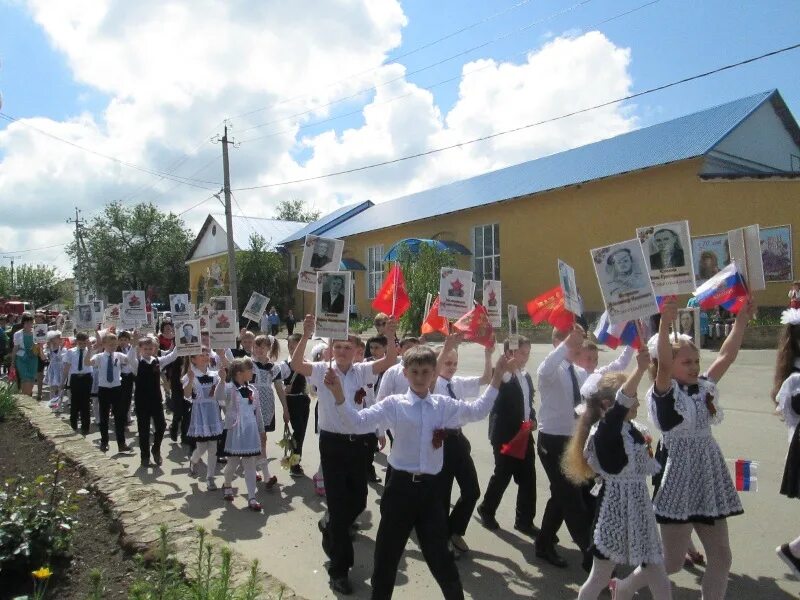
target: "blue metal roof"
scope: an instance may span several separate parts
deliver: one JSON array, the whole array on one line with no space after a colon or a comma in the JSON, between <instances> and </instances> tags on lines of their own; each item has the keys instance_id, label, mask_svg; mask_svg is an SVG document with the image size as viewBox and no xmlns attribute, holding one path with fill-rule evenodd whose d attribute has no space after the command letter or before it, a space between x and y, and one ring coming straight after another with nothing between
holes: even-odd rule
<instances>
[{"instance_id":1,"label":"blue metal roof","mask_svg":"<svg viewBox=\"0 0 800 600\"><path fill-rule=\"evenodd\" d=\"M316 221L309 223L304 227L288 235L280 241L281 245L297 240L304 239L306 235L321 235L330 229L365 210L373 206L373 202L369 200L344 206L324 216Z\"/></svg>"},{"instance_id":2,"label":"blue metal roof","mask_svg":"<svg viewBox=\"0 0 800 600\"><path fill-rule=\"evenodd\" d=\"M515 198L701 156L708 152L759 106L773 96L782 102L778 91L772 90L747 97L668 121L580 147L389 201L372 206L328 229L325 233L330 237L340 238L364 232L376 230Z\"/></svg>"}]
</instances>

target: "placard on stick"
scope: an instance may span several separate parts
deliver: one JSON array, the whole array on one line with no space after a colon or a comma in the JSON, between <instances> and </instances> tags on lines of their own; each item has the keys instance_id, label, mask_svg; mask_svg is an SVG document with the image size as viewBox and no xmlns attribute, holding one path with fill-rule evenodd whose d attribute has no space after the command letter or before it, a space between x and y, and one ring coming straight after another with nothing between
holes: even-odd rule
<instances>
[{"instance_id":1,"label":"placard on stick","mask_svg":"<svg viewBox=\"0 0 800 600\"><path fill-rule=\"evenodd\" d=\"M515 305L508 305L507 309L509 333L508 339L509 341L509 349L514 350L519 349L518 311L518 307Z\"/></svg>"},{"instance_id":2,"label":"placard on stick","mask_svg":"<svg viewBox=\"0 0 800 600\"><path fill-rule=\"evenodd\" d=\"M316 274L320 272L337 272L341 261L345 241L334 238L326 238L307 234L304 244L304 250L298 275L297 288L303 291L316 292L317 279Z\"/></svg>"},{"instance_id":3,"label":"placard on stick","mask_svg":"<svg viewBox=\"0 0 800 600\"><path fill-rule=\"evenodd\" d=\"M501 281L485 279L483 282L482 299L482 304L486 309L489 319L489 321L493 328L498 329L502 326L502 290Z\"/></svg>"},{"instance_id":4,"label":"placard on stick","mask_svg":"<svg viewBox=\"0 0 800 600\"><path fill-rule=\"evenodd\" d=\"M728 242L731 259L736 262L738 268L745 280L750 291L764 290L766 285L761 247L759 224L744 227L728 231Z\"/></svg>"},{"instance_id":5,"label":"placard on stick","mask_svg":"<svg viewBox=\"0 0 800 600\"><path fill-rule=\"evenodd\" d=\"M351 273L346 272L317 272L317 280L315 302L315 313L316 317L315 336L340 340L347 339L349 334L350 298L351 285L350 281Z\"/></svg>"},{"instance_id":6,"label":"placard on stick","mask_svg":"<svg viewBox=\"0 0 800 600\"><path fill-rule=\"evenodd\" d=\"M692 244L688 221L679 221L640 228L636 230L637 236L641 243L644 254L648 261L649 274L656 296L667 296L693 292L695 288L695 278L694 263L692 253Z\"/></svg>"},{"instance_id":7,"label":"placard on stick","mask_svg":"<svg viewBox=\"0 0 800 600\"><path fill-rule=\"evenodd\" d=\"M243 318L248 319L256 323L260 322L260 320L269 303L270 298L257 292L252 292L251 296L242 314Z\"/></svg>"},{"instance_id":8,"label":"placard on stick","mask_svg":"<svg viewBox=\"0 0 800 600\"><path fill-rule=\"evenodd\" d=\"M145 294L143 290L122 291L122 301L121 312L119 318L123 323L134 323L138 321L147 321Z\"/></svg>"},{"instance_id":9,"label":"placard on stick","mask_svg":"<svg viewBox=\"0 0 800 600\"><path fill-rule=\"evenodd\" d=\"M574 269L565 262L559 259L558 264L559 280L563 295L565 308L574 315L581 316L582 312L581 300L578 293Z\"/></svg>"},{"instance_id":10,"label":"placard on stick","mask_svg":"<svg viewBox=\"0 0 800 600\"><path fill-rule=\"evenodd\" d=\"M210 336L210 340L213 348L235 347L239 327L237 319L236 311L231 310L227 311L213 311L208 316L208 328Z\"/></svg>"},{"instance_id":11,"label":"placard on stick","mask_svg":"<svg viewBox=\"0 0 800 600\"><path fill-rule=\"evenodd\" d=\"M200 332L201 328L199 319L184 319L173 321L175 324L175 342L178 356L189 356L201 353Z\"/></svg>"},{"instance_id":12,"label":"placard on stick","mask_svg":"<svg viewBox=\"0 0 800 600\"><path fill-rule=\"evenodd\" d=\"M453 320L460 318L473 308L473 299L474 285L471 272L447 267L443 267L440 271L439 306L438 312L440 316Z\"/></svg>"},{"instance_id":13,"label":"placard on stick","mask_svg":"<svg viewBox=\"0 0 800 600\"><path fill-rule=\"evenodd\" d=\"M189 303L189 294L170 294L169 300L171 315L173 319L184 319L194 317L194 309L193 305Z\"/></svg>"}]
</instances>

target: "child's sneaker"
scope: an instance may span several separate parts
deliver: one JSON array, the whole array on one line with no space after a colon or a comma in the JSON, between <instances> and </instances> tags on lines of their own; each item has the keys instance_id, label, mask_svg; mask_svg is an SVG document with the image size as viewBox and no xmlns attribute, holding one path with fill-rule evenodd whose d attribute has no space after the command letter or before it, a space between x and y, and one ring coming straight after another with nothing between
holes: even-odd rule
<instances>
[{"instance_id":1,"label":"child's sneaker","mask_svg":"<svg viewBox=\"0 0 800 600\"><path fill-rule=\"evenodd\" d=\"M265 485L265 489L270 490L274 488L277 483L277 478L276 476L272 476L266 481Z\"/></svg>"},{"instance_id":2,"label":"child's sneaker","mask_svg":"<svg viewBox=\"0 0 800 600\"><path fill-rule=\"evenodd\" d=\"M218 490L218 486L216 484L213 479L207 479L207 491L214 491Z\"/></svg>"},{"instance_id":3,"label":"child's sneaker","mask_svg":"<svg viewBox=\"0 0 800 600\"><path fill-rule=\"evenodd\" d=\"M223 496L224 500L231 502L233 501L235 496L234 495L233 488L231 487L224 486L223 489Z\"/></svg>"},{"instance_id":4,"label":"child's sneaker","mask_svg":"<svg viewBox=\"0 0 800 600\"><path fill-rule=\"evenodd\" d=\"M262 510L262 505L254 498L250 498L248 502L248 508L254 511L259 512Z\"/></svg>"},{"instance_id":5,"label":"child's sneaker","mask_svg":"<svg viewBox=\"0 0 800 600\"><path fill-rule=\"evenodd\" d=\"M800 579L800 558L795 557L788 544L784 544L776 548L776 553L781 560L783 560L790 569L796 578Z\"/></svg>"}]
</instances>

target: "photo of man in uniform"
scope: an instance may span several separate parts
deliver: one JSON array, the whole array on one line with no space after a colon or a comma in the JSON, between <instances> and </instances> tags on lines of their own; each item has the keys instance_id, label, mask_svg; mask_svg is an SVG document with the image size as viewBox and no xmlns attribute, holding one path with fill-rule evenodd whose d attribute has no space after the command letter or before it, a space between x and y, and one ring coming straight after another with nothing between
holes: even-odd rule
<instances>
[{"instance_id":1,"label":"photo of man in uniform","mask_svg":"<svg viewBox=\"0 0 800 600\"><path fill-rule=\"evenodd\" d=\"M193 325L189 323L182 324L182 335L179 342L183 345L189 344L193 344L198 342L198 338L194 333L194 329Z\"/></svg>"},{"instance_id":2,"label":"photo of man in uniform","mask_svg":"<svg viewBox=\"0 0 800 600\"><path fill-rule=\"evenodd\" d=\"M676 268L685 266L685 260L684 253L679 236L674 230L663 228L655 231L651 242L650 265L651 269L655 269Z\"/></svg>"},{"instance_id":3,"label":"photo of man in uniform","mask_svg":"<svg viewBox=\"0 0 800 600\"><path fill-rule=\"evenodd\" d=\"M321 300L322 312L339 314L344 312L345 297L343 292L344 286L344 280L341 276L335 275L328 275L323 282L323 295Z\"/></svg>"},{"instance_id":4,"label":"photo of man in uniform","mask_svg":"<svg viewBox=\"0 0 800 600\"><path fill-rule=\"evenodd\" d=\"M187 309L187 305L184 296L180 295L175 298L175 301L173 307L173 312L179 314L185 313Z\"/></svg>"},{"instance_id":5,"label":"photo of man in uniform","mask_svg":"<svg viewBox=\"0 0 800 600\"><path fill-rule=\"evenodd\" d=\"M627 248L621 248L610 254L606 260L606 265L605 269L608 277L608 290L610 295L614 297L619 297L623 293L635 291L646 287L642 274L631 251Z\"/></svg>"},{"instance_id":6,"label":"photo of man in uniform","mask_svg":"<svg viewBox=\"0 0 800 600\"><path fill-rule=\"evenodd\" d=\"M327 240L319 237L315 242L310 264L310 268L317 270L321 270L331 262L332 258L331 254L333 249L331 243Z\"/></svg>"},{"instance_id":7,"label":"photo of man in uniform","mask_svg":"<svg viewBox=\"0 0 800 600\"><path fill-rule=\"evenodd\" d=\"M92 323L93 317L92 305L88 304L77 305L79 322L83 324Z\"/></svg>"}]
</instances>

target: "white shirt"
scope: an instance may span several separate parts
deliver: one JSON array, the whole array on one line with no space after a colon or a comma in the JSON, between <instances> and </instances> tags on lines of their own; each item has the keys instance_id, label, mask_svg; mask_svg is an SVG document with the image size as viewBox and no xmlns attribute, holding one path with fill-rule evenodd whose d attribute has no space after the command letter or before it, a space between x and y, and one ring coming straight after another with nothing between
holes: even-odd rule
<instances>
[{"instance_id":1,"label":"white shirt","mask_svg":"<svg viewBox=\"0 0 800 600\"><path fill-rule=\"evenodd\" d=\"M521 389L523 394L523 405L524 421L530 420L531 406L531 395L532 391L531 386L528 385L528 375L527 371L515 370L514 374ZM511 373L504 373L502 382L507 383L511 381L512 377Z\"/></svg>"},{"instance_id":2,"label":"white shirt","mask_svg":"<svg viewBox=\"0 0 800 600\"><path fill-rule=\"evenodd\" d=\"M134 360L130 360L121 366L121 374L133 374L135 366L135 357ZM126 347L120 346L120 352L121 352L127 355L131 355L131 350L135 349L134 345L130 344Z\"/></svg>"},{"instance_id":3,"label":"white shirt","mask_svg":"<svg viewBox=\"0 0 800 600\"><path fill-rule=\"evenodd\" d=\"M404 395L392 395L372 407L358 411L346 402L336 407L341 418L353 426L370 428L391 429L395 435L388 462L395 469L408 472L435 475L441 471L443 462L443 449L433 447L434 431L438 429L456 429L468 423L484 419L489 413L494 404L498 390L490 385L475 402L467 402L436 394L421 398L409 389Z\"/></svg>"},{"instance_id":4,"label":"white shirt","mask_svg":"<svg viewBox=\"0 0 800 600\"><path fill-rule=\"evenodd\" d=\"M563 436L572 436L574 428L576 415L573 394L573 386L569 371L570 363L566 359L568 349L564 341L544 359L537 370L541 406L538 416L538 429L540 433ZM574 366L578 389L587 378L587 372L579 366Z\"/></svg>"},{"instance_id":5,"label":"white shirt","mask_svg":"<svg viewBox=\"0 0 800 600\"><path fill-rule=\"evenodd\" d=\"M350 422L342 418L341 414L336 410L335 399L324 383L324 378L330 362L311 362L312 373L308 380L317 388L319 415L319 430L333 433L348 434L362 434L375 433L375 426L355 426ZM334 360L332 367L341 380L346 404L356 410L361 407L355 404L354 398L357 391L369 384L374 384L378 377L373 372L373 363L354 363L346 374L340 370Z\"/></svg>"},{"instance_id":6,"label":"white shirt","mask_svg":"<svg viewBox=\"0 0 800 600\"><path fill-rule=\"evenodd\" d=\"M90 352L90 348L83 348L83 364L78 366L78 362L80 349L75 347L66 352L63 363L69 365L69 371L68 376L79 374L90 374L93 372L91 362L87 361Z\"/></svg>"},{"instance_id":7,"label":"white shirt","mask_svg":"<svg viewBox=\"0 0 800 600\"><path fill-rule=\"evenodd\" d=\"M271 330L271 327L269 321L269 315L266 313L264 313L261 318L259 323L260 329L261 331L265 331L266 332Z\"/></svg>"},{"instance_id":8,"label":"white shirt","mask_svg":"<svg viewBox=\"0 0 800 600\"><path fill-rule=\"evenodd\" d=\"M468 377L454 375L449 381L441 376L438 377L433 393L440 395L451 396L447 386L449 382L455 398L461 400L471 400L477 398L480 394L480 376Z\"/></svg>"},{"instance_id":9,"label":"white shirt","mask_svg":"<svg viewBox=\"0 0 800 600\"><path fill-rule=\"evenodd\" d=\"M404 367L401 361L391 367L384 372L375 400L376 403L391 395L404 394L408 391L409 387L408 381L403 372Z\"/></svg>"},{"instance_id":10,"label":"white shirt","mask_svg":"<svg viewBox=\"0 0 800 600\"><path fill-rule=\"evenodd\" d=\"M128 356L120 352L109 353L104 351L91 357L91 364L97 367L98 381L99 388L108 388L119 387L121 384L121 369L123 364L127 362ZM112 370L113 374L111 383L107 379L107 365L109 360L113 360L113 365Z\"/></svg>"},{"instance_id":11,"label":"white shirt","mask_svg":"<svg viewBox=\"0 0 800 600\"><path fill-rule=\"evenodd\" d=\"M607 365L599 367L591 374L589 374L586 380L581 387L581 395L584 399L589 397L596 391L598 383L604 374L611 372L621 372L626 370L635 353L635 349L627 345L617 358Z\"/></svg>"}]
</instances>

